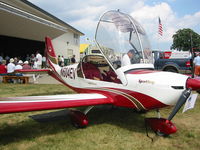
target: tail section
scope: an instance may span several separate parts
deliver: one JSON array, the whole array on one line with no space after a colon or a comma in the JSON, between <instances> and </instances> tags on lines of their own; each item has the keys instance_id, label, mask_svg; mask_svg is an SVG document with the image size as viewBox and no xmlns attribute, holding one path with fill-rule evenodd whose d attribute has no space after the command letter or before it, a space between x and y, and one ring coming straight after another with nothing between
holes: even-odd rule
<instances>
[{"instance_id":1,"label":"tail section","mask_svg":"<svg viewBox=\"0 0 200 150\"><path fill-rule=\"evenodd\" d=\"M46 37L45 38L45 43L46 47L45 51L47 62L47 63L51 69L51 73L50 71L49 74L58 80L60 80L60 72L61 68L58 64L58 62L55 51L53 47L53 45L51 39L52 38Z\"/></svg>"},{"instance_id":2,"label":"tail section","mask_svg":"<svg viewBox=\"0 0 200 150\"><path fill-rule=\"evenodd\" d=\"M45 52L47 63L51 69L51 71L49 71L49 75L51 75L51 76L65 85L71 87L69 88L73 88L70 86L62 79L61 74L61 68L58 64L58 60L54 49L53 46L51 39L52 38L46 37L45 38L45 43L46 49L45 47Z\"/></svg>"},{"instance_id":3,"label":"tail section","mask_svg":"<svg viewBox=\"0 0 200 150\"><path fill-rule=\"evenodd\" d=\"M53 47L53 45L51 39L52 38L46 37L45 38L46 51L45 54L46 52L46 57L48 62L50 66L51 67L55 65L58 65L58 61L56 56L55 51Z\"/></svg>"}]
</instances>

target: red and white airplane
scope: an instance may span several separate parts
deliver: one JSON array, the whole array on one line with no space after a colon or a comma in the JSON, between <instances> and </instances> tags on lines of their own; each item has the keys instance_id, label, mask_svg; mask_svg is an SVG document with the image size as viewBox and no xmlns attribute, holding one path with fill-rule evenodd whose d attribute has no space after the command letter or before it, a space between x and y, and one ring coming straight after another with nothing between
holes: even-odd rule
<instances>
[{"instance_id":1,"label":"red and white airplane","mask_svg":"<svg viewBox=\"0 0 200 150\"><path fill-rule=\"evenodd\" d=\"M38 96L14 97L0 98L0 114L9 113L53 109L70 108L84 106L88 106L85 112L75 111L71 111L72 120L74 124L80 127L88 126L88 119L86 115L93 106L99 105L110 104L115 106L131 108L141 111L157 110L164 107L176 105L167 119L161 118L146 118L146 122L156 133L160 133L164 135L168 135L176 132L176 127L171 121L181 107L186 101L192 92L200 89L200 81L197 79L189 77L185 75L175 73L159 71L154 70L153 59L146 33L140 24L130 16L118 11L107 11L100 19L97 26L95 37L96 43L102 54L94 55L86 55L79 63L61 67L58 64L57 57L54 50L54 46L49 37L46 37L46 48L47 60L50 68L49 73L50 75L78 93L80 94ZM126 54L130 52L132 53L131 58Z\"/></svg>"}]
</instances>

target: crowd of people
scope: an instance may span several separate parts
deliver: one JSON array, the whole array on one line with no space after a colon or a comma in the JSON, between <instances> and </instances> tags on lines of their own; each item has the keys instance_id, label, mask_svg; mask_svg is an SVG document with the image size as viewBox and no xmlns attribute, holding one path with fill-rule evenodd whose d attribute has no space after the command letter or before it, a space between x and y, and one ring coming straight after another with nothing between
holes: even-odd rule
<instances>
[{"instance_id":1,"label":"crowd of people","mask_svg":"<svg viewBox=\"0 0 200 150\"><path fill-rule=\"evenodd\" d=\"M5 57L4 58L2 53L0 56L0 75L21 75L19 74L14 74L15 70L22 69L37 69L46 68L46 57L42 56L39 52L38 50L36 53L37 54L31 54L31 56L27 55L24 61L16 57L15 58L11 58L7 56Z\"/></svg>"},{"instance_id":2,"label":"crowd of people","mask_svg":"<svg viewBox=\"0 0 200 150\"><path fill-rule=\"evenodd\" d=\"M9 56L5 56L5 58L3 54L0 54L0 76L10 75L11 76L13 75L18 76L22 76L22 74L20 73L15 73L15 70L24 69L42 69L47 67L46 58L46 57L41 55L39 51L37 51L36 54L26 55L27 56L23 59L19 59L21 58L19 57L10 58ZM62 68L65 64L65 60L63 56L58 55L58 63ZM74 54L70 60L70 64L76 63L75 56ZM35 81L35 77L34 75L34 79Z\"/></svg>"},{"instance_id":3,"label":"crowd of people","mask_svg":"<svg viewBox=\"0 0 200 150\"><path fill-rule=\"evenodd\" d=\"M62 56L58 55L58 59L57 57L59 66L63 67L64 66L66 65L65 62L64 56ZM70 60L69 63L69 64L73 64L76 63L75 55L73 55Z\"/></svg>"}]
</instances>

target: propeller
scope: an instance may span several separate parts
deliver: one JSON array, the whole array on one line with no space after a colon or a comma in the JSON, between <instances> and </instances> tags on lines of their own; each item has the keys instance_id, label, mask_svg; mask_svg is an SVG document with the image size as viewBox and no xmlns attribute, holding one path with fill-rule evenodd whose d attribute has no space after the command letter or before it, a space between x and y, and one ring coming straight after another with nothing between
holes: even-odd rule
<instances>
[{"instance_id":1,"label":"propeller","mask_svg":"<svg viewBox=\"0 0 200 150\"><path fill-rule=\"evenodd\" d=\"M182 106L184 104L185 104L186 101L190 95L192 90L195 90L196 91L200 89L200 81L194 78L188 78L186 82L186 90L183 91L176 104L174 108L168 118L169 121L172 120L172 119L176 114Z\"/></svg>"},{"instance_id":2,"label":"propeller","mask_svg":"<svg viewBox=\"0 0 200 150\"><path fill-rule=\"evenodd\" d=\"M191 89L190 88L185 90L184 90L178 100L173 110L169 116L168 119L170 122L172 119L176 114L182 106L186 101L190 95L191 93Z\"/></svg>"}]
</instances>

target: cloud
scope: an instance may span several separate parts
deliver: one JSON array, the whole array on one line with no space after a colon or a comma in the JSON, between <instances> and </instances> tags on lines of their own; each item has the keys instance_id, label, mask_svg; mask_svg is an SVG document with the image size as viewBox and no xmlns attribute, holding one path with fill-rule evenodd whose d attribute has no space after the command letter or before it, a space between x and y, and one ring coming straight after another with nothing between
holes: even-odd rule
<instances>
[{"instance_id":1,"label":"cloud","mask_svg":"<svg viewBox=\"0 0 200 150\"><path fill-rule=\"evenodd\" d=\"M71 1L69 0L58 0L54 1L40 0L28 0L31 2L64 21L73 26L82 32L87 36L94 36L94 34L98 20L103 13L109 10L115 10L120 9L122 12L130 14L138 21L139 21L146 31L150 38L154 49L157 47L158 35L158 16L160 16L163 26L163 35L159 42L162 44L169 45L168 48L172 45L172 35L179 29L186 28L190 28L192 29L199 25L200 15L200 11L193 14L189 14L182 17L178 17L175 9L174 11L169 4L173 2L174 4L177 0L166 0L165 2L157 3L159 2L149 4L146 0L116 0L112 1L108 0L86 0L88 1L76 0Z\"/></svg>"},{"instance_id":2,"label":"cloud","mask_svg":"<svg viewBox=\"0 0 200 150\"><path fill-rule=\"evenodd\" d=\"M182 17L178 18L175 11L173 11L169 4L164 2L163 3L152 5L154 6L143 5L142 7L135 10L131 12L131 15L142 24L147 32L147 33L151 38L151 42L153 45L153 47L158 47L155 45L159 45L156 42L159 40L160 43L169 43L169 48L172 43L173 39L172 40L173 33L174 35L177 30L184 28L192 28L199 24L200 16L200 12L197 12L194 14L187 15ZM158 36L158 17L162 18L161 19L162 24L163 28L163 36L161 37Z\"/></svg>"},{"instance_id":3,"label":"cloud","mask_svg":"<svg viewBox=\"0 0 200 150\"><path fill-rule=\"evenodd\" d=\"M192 27L193 27L197 25L200 25L200 21L199 23L200 19L200 11L198 12L194 13L196 14L191 15L187 15L182 18L183 19L179 21L181 22L177 25L184 27L189 27L187 26Z\"/></svg>"}]
</instances>

